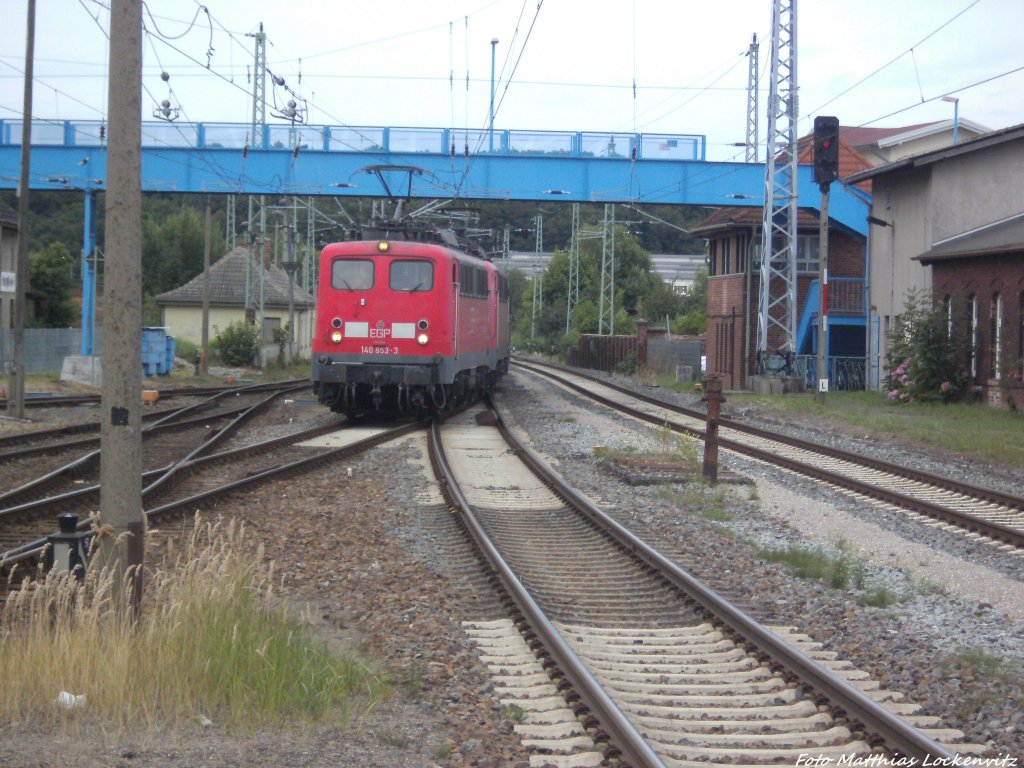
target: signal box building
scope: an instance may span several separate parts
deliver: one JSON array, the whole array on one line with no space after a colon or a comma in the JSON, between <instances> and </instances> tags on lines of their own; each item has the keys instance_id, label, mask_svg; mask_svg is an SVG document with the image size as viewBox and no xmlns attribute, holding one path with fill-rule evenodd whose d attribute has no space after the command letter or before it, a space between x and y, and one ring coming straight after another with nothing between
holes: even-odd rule
<instances>
[{"instance_id":1,"label":"signal box building","mask_svg":"<svg viewBox=\"0 0 1024 768\"><path fill-rule=\"evenodd\" d=\"M718 208L706 219L690 229L690 233L707 239L708 285L707 372L722 375L725 389L747 389L755 372L760 284L760 258L763 212L761 207ZM865 349L865 238L833 221L829 233L829 358L857 358L862 372ZM797 225L797 347L795 351L798 371L806 370L806 358L817 355L819 244L819 221L816 211L799 210ZM844 140L847 128L840 128L839 165L840 177L872 167L868 161ZM809 135L798 143L798 163L813 163L813 140ZM832 384L852 388L864 380L845 380L857 376L856 363L841 366L843 381ZM769 356L781 351L768 349Z\"/></svg>"},{"instance_id":2,"label":"signal box building","mask_svg":"<svg viewBox=\"0 0 1024 768\"><path fill-rule=\"evenodd\" d=\"M759 305L762 208L719 208L689 231L707 239L708 288L707 371L722 375L725 388L749 388L755 370ZM869 286L873 293L881 287L869 283L867 240L862 235L831 222L829 234L829 329L830 389L864 389L866 376L874 372L876 387L878 371L865 366L867 356L877 362L879 351L879 330L869 335ZM840 127L838 156L839 178L852 182L865 193L873 194L871 170L881 163L897 162L937 147L950 147L956 134L961 142L982 135L986 129L970 121L944 121L895 128ZM808 361L817 357L819 224L816 210L802 210L798 213L796 339L797 372L806 375ZM798 142L798 163L813 164L813 135L807 135ZM768 349L769 356L779 351Z\"/></svg>"}]
</instances>

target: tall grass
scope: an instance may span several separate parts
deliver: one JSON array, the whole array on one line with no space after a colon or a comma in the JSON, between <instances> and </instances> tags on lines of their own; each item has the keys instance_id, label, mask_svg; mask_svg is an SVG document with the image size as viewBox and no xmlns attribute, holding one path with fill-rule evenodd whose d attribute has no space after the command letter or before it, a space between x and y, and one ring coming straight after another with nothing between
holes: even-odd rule
<instances>
[{"instance_id":1,"label":"tall grass","mask_svg":"<svg viewBox=\"0 0 1024 768\"><path fill-rule=\"evenodd\" d=\"M359 708L370 708L387 695L387 685L377 673L354 658L332 654L299 621L274 604L270 575L263 568L262 555L248 560L242 553L242 532L234 527L197 523L174 568L156 571L148 580L142 613L137 623L119 602L126 590L115 589L113 572L96 569L81 584L66 575L50 573L13 591L4 607L0 641L0 680L4 681L4 696L0 697L0 717L10 722L54 723L72 716L80 722L101 722L106 730L175 725L205 717L228 728L283 722L311 722L335 717L342 723ZM69 711L59 708L54 701L60 691L86 696L84 706Z\"/></svg>"}]
</instances>

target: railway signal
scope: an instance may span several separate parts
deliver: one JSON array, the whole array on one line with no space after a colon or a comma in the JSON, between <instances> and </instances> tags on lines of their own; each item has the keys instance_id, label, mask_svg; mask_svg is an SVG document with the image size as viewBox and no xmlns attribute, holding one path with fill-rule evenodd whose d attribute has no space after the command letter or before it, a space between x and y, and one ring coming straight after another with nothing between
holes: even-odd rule
<instances>
[{"instance_id":1,"label":"railway signal","mask_svg":"<svg viewBox=\"0 0 1024 768\"><path fill-rule=\"evenodd\" d=\"M814 181L824 188L838 178L839 142L839 123L838 118L831 116L817 116L814 121Z\"/></svg>"},{"instance_id":2,"label":"railway signal","mask_svg":"<svg viewBox=\"0 0 1024 768\"><path fill-rule=\"evenodd\" d=\"M821 191L821 200L819 220L819 302L817 347L817 375L818 383L816 399L822 403L829 388L828 369L828 214L830 185L839 176L839 120L833 116L817 116L814 121L814 179Z\"/></svg>"}]
</instances>

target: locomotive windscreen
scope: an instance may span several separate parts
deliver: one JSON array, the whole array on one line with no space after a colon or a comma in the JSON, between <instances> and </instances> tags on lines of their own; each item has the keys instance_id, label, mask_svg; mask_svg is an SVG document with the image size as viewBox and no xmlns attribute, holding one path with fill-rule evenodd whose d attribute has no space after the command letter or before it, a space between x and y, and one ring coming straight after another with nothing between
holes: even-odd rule
<instances>
[{"instance_id":1,"label":"locomotive windscreen","mask_svg":"<svg viewBox=\"0 0 1024 768\"><path fill-rule=\"evenodd\" d=\"M372 261L367 259L337 259L332 263L331 272L331 286L336 289L343 290L368 290L373 287L374 271L374 265Z\"/></svg>"},{"instance_id":2,"label":"locomotive windscreen","mask_svg":"<svg viewBox=\"0 0 1024 768\"><path fill-rule=\"evenodd\" d=\"M390 266L389 286L392 290L406 292L429 291L433 288L434 272L433 262L421 260L402 260L392 262Z\"/></svg>"}]
</instances>

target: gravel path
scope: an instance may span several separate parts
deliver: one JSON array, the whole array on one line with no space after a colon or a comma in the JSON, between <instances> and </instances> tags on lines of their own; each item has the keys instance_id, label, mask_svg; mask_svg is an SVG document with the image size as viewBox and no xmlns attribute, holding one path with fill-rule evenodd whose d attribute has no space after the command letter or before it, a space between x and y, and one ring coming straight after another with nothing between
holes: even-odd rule
<instances>
[{"instance_id":1,"label":"gravel path","mask_svg":"<svg viewBox=\"0 0 1024 768\"><path fill-rule=\"evenodd\" d=\"M918 524L898 522L878 509L731 457L722 457L725 467L757 483L727 488L633 486L607 471L592 453L595 444L656 451L665 437L632 421L610 416L528 375L514 372L502 384L499 399L515 428L531 434L535 447L567 478L632 529L765 622L799 627L888 686L924 703L925 709L1000 754L1024 755L1022 561L998 554ZM479 579L472 558L455 540L450 513L430 493L421 441L411 439L379 450L348 465L240 494L202 513L241 519L281 575L281 594L333 644L359 649L395 681L392 700L346 728L323 727L304 732L264 728L253 734L230 734L214 725L185 733L110 735L70 730L58 734L0 723L0 766L226 767L230 766L345 765L396 768L431 766L525 766L529 763L460 624L465 619L493 618L494 602ZM832 589L819 582L793 578L779 565L767 564L757 547L799 544L835 549L838 541L857 558L864 589ZM335 419L305 398L283 406L281 421L304 426ZM858 599L880 584L903 598L885 609L863 606ZM947 460L914 450L914 462L948 467ZM711 506L725 512L715 521L701 515ZM985 565L971 564L982 549Z\"/></svg>"}]
</instances>

